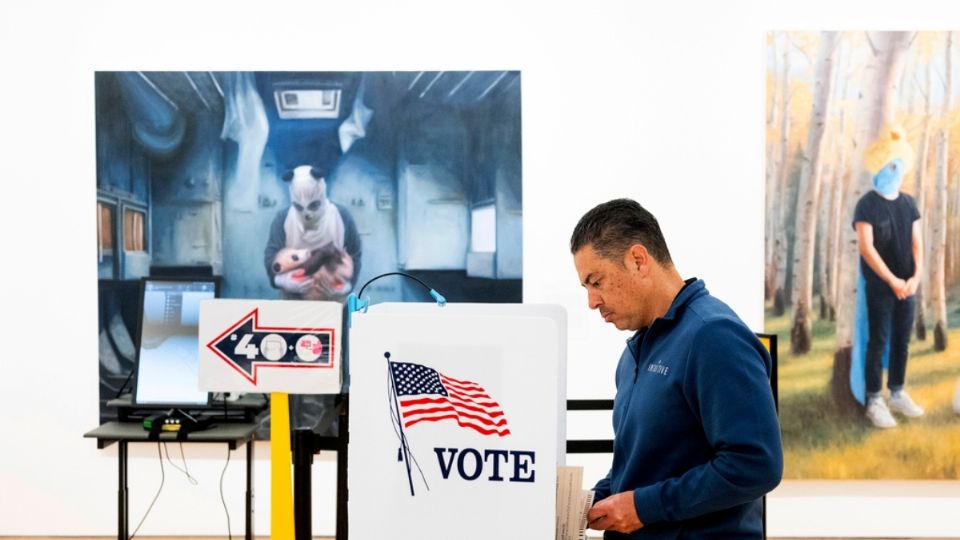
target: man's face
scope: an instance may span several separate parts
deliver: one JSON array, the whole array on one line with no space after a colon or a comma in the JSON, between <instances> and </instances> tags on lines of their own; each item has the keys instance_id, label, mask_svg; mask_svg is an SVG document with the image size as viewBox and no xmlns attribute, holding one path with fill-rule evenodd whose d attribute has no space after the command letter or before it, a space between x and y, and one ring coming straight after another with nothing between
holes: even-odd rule
<instances>
[{"instance_id":1,"label":"man's face","mask_svg":"<svg viewBox=\"0 0 960 540\"><path fill-rule=\"evenodd\" d=\"M604 321L612 324L620 330L637 330L643 326L640 307L643 301L641 288L637 286L636 271L632 271L630 266L633 262L633 258L628 256L629 251L625 253L623 261L617 261L605 258L597 254L591 245L587 245L574 254L574 262L581 284L587 291L589 308L598 310Z\"/></svg>"}]
</instances>

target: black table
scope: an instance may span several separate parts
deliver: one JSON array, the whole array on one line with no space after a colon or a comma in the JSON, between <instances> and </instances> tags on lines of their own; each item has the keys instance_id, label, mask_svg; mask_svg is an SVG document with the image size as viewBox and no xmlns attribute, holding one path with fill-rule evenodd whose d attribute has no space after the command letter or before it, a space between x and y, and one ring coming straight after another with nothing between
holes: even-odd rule
<instances>
[{"instance_id":1,"label":"black table","mask_svg":"<svg viewBox=\"0 0 960 540\"><path fill-rule=\"evenodd\" d=\"M102 449L114 443L118 443L118 540L128 540L129 534L128 473L128 443L133 442L154 442L158 439L151 439L149 432L144 429L141 422L123 421L110 421L84 434L85 438L96 438L98 449ZM245 539L253 540L252 505L253 496L252 487L253 439L257 424L253 422L224 422L212 425L205 430L192 432L179 439L176 432L160 432L159 442L212 443L225 443L233 450L246 443Z\"/></svg>"}]
</instances>

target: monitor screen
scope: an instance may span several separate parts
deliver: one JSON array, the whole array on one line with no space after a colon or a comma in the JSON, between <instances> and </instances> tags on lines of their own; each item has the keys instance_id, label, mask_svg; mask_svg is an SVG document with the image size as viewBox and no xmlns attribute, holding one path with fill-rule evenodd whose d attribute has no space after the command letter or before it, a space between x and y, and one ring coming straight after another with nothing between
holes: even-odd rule
<instances>
[{"instance_id":1,"label":"monitor screen","mask_svg":"<svg viewBox=\"0 0 960 540\"><path fill-rule=\"evenodd\" d=\"M134 403L140 405L187 406L203 406L209 404L209 392L199 389L199 342L198 335L199 305L202 300L215 298L217 294L217 283L215 279L204 280L178 279L148 279L143 282L141 305L141 327L140 343L137 353L137 367Z\"/></svg>"}]
</instances>

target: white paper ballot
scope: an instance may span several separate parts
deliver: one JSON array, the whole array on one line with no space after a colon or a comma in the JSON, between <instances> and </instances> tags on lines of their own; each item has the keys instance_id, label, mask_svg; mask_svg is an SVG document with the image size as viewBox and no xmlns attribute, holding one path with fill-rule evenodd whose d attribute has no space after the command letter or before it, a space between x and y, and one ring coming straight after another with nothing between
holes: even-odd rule
<instances>
[{"instance_id":1,"label":"white paper ballot","mask_svg":"<svg viewBox=\"0 0 960 540\"><path fill-rule=\"evenodd\" d=\"M558 466L557 475L557 502L556 525L556 540L586 540L587 515L589 510L593 506L594 495L593 491L582 489L583 468L579 466Z\"/></svg>"}]
</instances>

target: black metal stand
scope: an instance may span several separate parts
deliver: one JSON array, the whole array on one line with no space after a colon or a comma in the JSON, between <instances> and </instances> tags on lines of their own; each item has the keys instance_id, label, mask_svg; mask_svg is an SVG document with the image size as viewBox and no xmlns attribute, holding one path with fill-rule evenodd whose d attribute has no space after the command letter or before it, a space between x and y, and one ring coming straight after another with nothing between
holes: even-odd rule
<instances>
[{"instance_id":1,"label":"black metal stand","mask_svg":"<svg viewBox=\"0 0 960 540\"><path fill-rule=\"evenodd\" d=\"M295 534L295 540L310 540L312 533L312 495L311 491L313 455L312 449L314 432L309 429L294 429L292 444L293 472L293 491Z\"/></svg>"},{"instance_id":2,"label":"black metal stand","mask_svg":"<svg viewBox=\"0 0 960 540\"><path fill-rule=\"evenodd\" d=\"M128 470L128 443L124 440L118 441L119 468L118 477L119 481L118 502L118 540L126 540L130 537L128 533L129 513L128 484L127 480Z\"/></svg>"},{"instance_id":3,"label":"black metal stand","mask_svg":"<svg viewBox=\"0 0 960 540\"><path fill-rule=\"evenodd\" d=\"M246 484L245 507L246 514L245 519L245 540L254 540L253 532L254 528L253 517L253 477L252 473L254 454L254 442L251 440L246 443Z\"/></svg>"},{"instance_id":4,"label":"black metal stand","mask_svg":"<svg viewBox=\"0 0 960 540\"><path fill-rule=\"evenodd\" d=\"M337 507L336 530L336 540L348 540L348 490L347 477L349 430L348 402L346 397L341 414L338 433L339 437L337 461Z\"/></svg>"},{"instance_id":5,"label":"black metal stand","mask_svg":"<svg viewBox=\"0 0 960 540\"><path fill-rule=\"evenodd\" d=\"M292 431L292 442L295 536L295 540L310 540L312 536L312 472L313 456L323 450L331 450L337 452L337 496L336 519L336 540L347 540L348 531L347 512L347 450L349 429L348 398L341 395L338 416L338 435L334 437L319 436L309 429L297 429Z\"/></svg>"}]
</instances>

